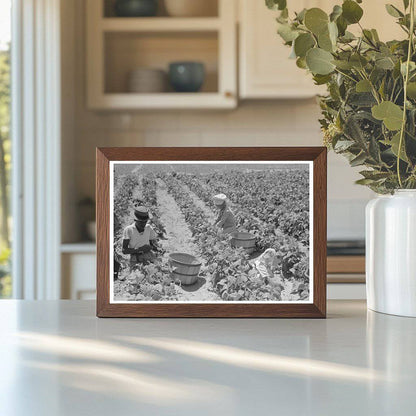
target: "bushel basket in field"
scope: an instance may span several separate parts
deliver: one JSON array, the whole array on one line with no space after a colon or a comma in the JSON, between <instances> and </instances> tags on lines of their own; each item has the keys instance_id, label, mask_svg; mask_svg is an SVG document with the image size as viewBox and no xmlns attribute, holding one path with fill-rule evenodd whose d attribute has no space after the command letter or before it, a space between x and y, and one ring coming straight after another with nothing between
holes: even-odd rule
<instances>
[{"instance_id":1,"label":"bushel basket in field","mask_svg":"<svg viewBox=\"0 0 416 416\"><path fill-rule=\"evenodd\" d=\"M201 262L195 257L189 254L185 253L180 253L178 252L169 254L169 264L171 269L172 277L175 279L179 279L183 285L189 285L193 284L197 281L199 272L201 268Z\"/></svg>"},{"instance_id":2,"label":"bushel basket in field","mask_svg":"<svg viewBox=\"0 0 416 416\"><path fill-rule=\"evenodd\" d=\"M247 252L249 254L253 253L255 251L256 247L256 238L253 234L244 232L236 232L231 234L232 238L231 241L231 245L234 247L239 247L244 248Z\"/></svg>"}]
</instances>

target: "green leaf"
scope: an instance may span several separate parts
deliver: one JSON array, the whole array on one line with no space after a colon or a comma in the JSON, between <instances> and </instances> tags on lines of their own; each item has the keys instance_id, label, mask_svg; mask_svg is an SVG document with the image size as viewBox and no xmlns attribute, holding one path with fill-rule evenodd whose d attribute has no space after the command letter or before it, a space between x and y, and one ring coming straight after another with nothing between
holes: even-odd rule
<instances>
[{"instance_id":1,"label":"green leaf","mask_svg":"<svg viewBox=\"0 0 416 416\"><path fill-rule=\"evenodd\" d=\"M360 117L360 113L356 113L349 116L345 122L344 131L346 135L349 139L354 141L355 143L359 144L360 148L362 149L366 148L367 141L364 133L362 127L361 129L360 122L362 121Z\"/></svg>"},{"instance_id":2,"label":"green leaf","mask_svg":"<svg viewBox=\"0 0 416 416\"><path fill-rule=\"evenodd\" d=\"M409 0L403 0L403 4L405 9L407 9L409 6Z\"/></svg>"},{"instance_id":3,"label":"green leaf","mask_svg":"<svg viewBox=\"0 0 416 416\"><path fill-rule=\"evenodd\" d=\"M333 8L333 10L329 17L331 22L335 22L342 14L342 7L338 5L335 5Z\"/></svg>"},{"instance_id":4,"label":"green leaf","mask_svg":"<svg viewBox=\"0 0 416 416\"><path fill-rule=\"evenodd\" d=\"M360 179L355 181L355 184L362 185L366 185L364 186L372 184L375 181L372 179Z\"/></svg>"},{"instance_id":5,"label":"green leaf","mask_svg":"<svg viewBox=\"0 0 416 416\"><path fill-rule=\"evenodd\" d=\"M306 55L306 62L308 67L310 71L314 74L326 75L330 73L335 69L335 65L332 63L333 59L332 54L319 48L313 48L308 51Z\"/></svg>"},{"instance_id":6,"label":"green leaf","mask_svg":"<svg viewBox=\"0 0 416 416\"><path fill-rule=\"evenodd\" d=\"M318 35L318 43L320 48L325 50L329 52L334 52L336 49L338 30L336 23L332 22L328 22L327 25L326 30Z\"/></svg>"},{"instance_id":7,"label":"green leaf","mask_svg":"<svg viewBox=\"0 0 416 416\"><path fill-rule=\"evenodd\" d=\"M407 97L411 99L416 100L416 82L411 82L407 84Z\"/></svg>"},{"instance_id":8,"label":"green leaf","mask_svg":"<svg viewBox=\"0 0 416 416\"><path fill-rule=\"evenodd\" d=\"M269 9L274 10L283 10L286 8L287 4L286 0L265 0L266 5Z\"/></svg>"},{"instance_id":9,"label":"green leaf","mask_svg":"<svg viewBox=\"0 0 416 416\"><path fill-rule=\"evenodd\" d=\"M292 27L288 24L278 24L278 28L277 31L278 33L282 38L285 42L290 42L294 40L298 37L299 33L298 31L292 29Z\"/></svg>"},{"instance_id":10,"label":"green leaf","mask_svg":"<svg viewBox=\"0 0 416 416\"><path fill-rule=\"evenodd\" d=\"M331 80L331 76L329 75L323 75L315 74L313 78L315 82L316 85L322 85L327 83ZM306 65L306 62L305 63Z\"/></svg>"},{"instance_id":11,"label":"green leaf","mask_svg":"<svg viewBox=\"0 0 416 416\"><path fill-rule=\"evenodd\" d=\"M387 99L386 98L385 93L385 80L383 77L382 83L381 83L379 88L378 91L383 100Z\"/></svg>"},{"instance_id":12,"label":"green leaf","mask_svg":"<svg viewBox=\"0 0 416 416\"><path fill-rule=\"evenodd\" d=\"M372 114L375 119L383 121L387 129L392 130L390 131L395 131L400 129L402 124L403 112L400 106L397 105L390 101L384 101L379 104L372 107Z\"/></svg>"},{"instance_id":13,"label":"green leaf","mask_svg":"<svg viewBox=\"0 0 416 416\"><path fill-rule=\"evenodd\" d=\"M381 41L380 40L376 29L371 29L371 32L373 36L373 39L377 42Z\"/></svg>"},{"instance_id":14,"label":"green leaf","mask_svg":"<svg viewBox=\"0 0 416 416\"><path fill-rule=\"evenodd\" d=\"M345 18L341 15L336 21L336 22L340 36L344 36L345 35L348 24Z\"/></svg>"},{"instance_id":15,"label":"green leaf","mask_svg":"<svg viewBox=\"0 0 416 416\"><path fill-rule=\"evenodd\" d=\"M358 23L363 15L363 10L355 1L351 0L345 0L342 6L343 11L342 15L346 20L349 24L351 24Z\"/></svg>"},{"instance_id":16,"label":"green leaf","mask_svg":"<svg viewBox=\"0 0 416 416\"><path fill-rule=\"evenodd\" d=\"M352 92L349 96L348 104L356 106L362 108L366 108L374 106L376 103L375 99L371 93L361 93Z\"/></svg>"},{"instance_id":17,"label":"green leaf","mask_svg":"<svg viewBox=\"0 0 416 416\"><path fill-rule=\"evenodd\" d=\"M336 24L337 23L331 22L328 25L328 29L330 38L333 45L336 47L338 34L338 28Z\"/></svg>"},{"instance_id":18,"label":"green leaf","mask_svg":"<svg viewBox=\"0 0 416 416\"><path fill-rule=\"evenodd\" d=\"M305 57L307 52L312 48L315 46L315 41L313 37L310 33L303 33L297 37L294 43L294 49L297 57Z\"/></svg>"},{"instance_id":19,"label":"green leaf","mask_svg":"<svg viewBox=\"0 0 416 416\"><path fill-rule=\"evenodd\" d=\"M353 67L358 69L362 69L366 66L368 62L365 57L357 53L355 53L350 57L349 61Z\"/></svg>"},{"instance_id":20,"label":"green leaf","mask_svg":"<svg viewBox=\"0 0 416 416\"><path fill-rule=\"evenodd\" d=\"M390 141L385 140L381 142L386 145L391 146L391 150L396 157L398 157L399 152L400 136L400 132L396 133ZM400 154L400 159L408 163L409 161L406 155L404 143L404 139L402 145L402 146Z\"/></svg>"},{"instance_id":21,"label":"green leaf","mask_svg":"<svg viewBox=\"0 0 416 416\"><path fill-rule=\"evenodd\" d=\"M296 16L295 20L300 21L298 22L303 22L304 20L307 9L304 8L301 12L297 13Z\"/></svg>"},{"instance_id":22,"label":"green leaf","mask_svg":"<svg viewBox=\"0 0 416 416\"><path fill-rule=\"evenodd\" d=\"M334 146L334 150L337 152L343 152L345 151L354 145L355 145L355 142L350 140L338 140Z\"/></svg>"},{"instance_id":23,"label":"green leaf","mask_svg":"<svg viewBox=\"0 0 416 416\"><path fill-rule=\"evenodd\" d=\"M371 92L372 88L372 86L371 82L365 79L360 81L356 84L356 91L359 92Z\"/></svg>"},{"instance_id":24,"label":"green leaf","mask_svg":"<svg viewBox=\"0 0 416 416\"><path fill-rule=\"evenodd\" d=\"M388 13L392 16L396 18L402 17L404 16L402 12L394 6L390 4L386 4L385 7Z\"/></svg>"},{"instance_id":25,"label":"green leaf","mask_svg":"<svg viewBox=\"0 0 416 416\"><path fill-rule=\"evenodd\" d=\"M394 79L396 79L396 80L402 77L401 72L401 65L399 60L395 65L392 74Z\"/></svg>"},{"instance_id":26,"label":"green leaf","mask_svg":"<svg viewBox=\"0 0 416 416\"><path fill-rule=\"evenodd\" d=\"M362 33L363 33L364 37L364 40L368 42L374 42L373 35L371 31L372 30L364 29Z\"/></svg>"},{"instance_id":27,"label":"green leaf","mask_svg":"<svg viewBox=\"0 0 416 416\"><path fill-rule=\"evenodd\" d=\"M349 70L353 67L352 66L349 62L350 61L342 60L334 60L333 62L337 68L341 69L342 70Z\"/></svg>"},{"instance_id":28,"label":"green leaf","mask_svg":"<svg viewBox=\"0 0 416 416\"><path fill-rule=\"evenodd\" d=\"M316 8L312 8L307 10L305 16L304 22L306 27L313 33L316 35L318 35L327 31L328 16L322 9Z\"/></svg>"},{"instance_id":29,"label":"green leaf","mask_svg":"<svg viewBox=\"0 0 416 416\"><path fill-rule=\"evenodd\" d=\"M395 65L395 63L392 57L383 57L379 59L376 59L375 64L377 67L386 70L393 70Z\"/></svg>"},{"instance_id":30,"label":"green leaf","mask_svg":"<svg viewBox=\"0 0 416 416\"><path fill-rule=\"evenodd\" d=\"M400 66L400 71L403 77L407 76L406 75L406 66L407 66L406 62L402 62ZM416 70L416 64L414 62L410 61L409 64L409 73L411 73Z\"/></svg>"},{"instance_id":31,"label":"green leaf","mask_svg":"<svg viewBox=\"0 0 416 416\"><path fill-rule=\"evenodd\" d=\"M288 19L288 15L289 13L287 8L284 8L281 12L280 14L280 18L288 20L286 19Z\"/></svg>"},{"instance_id":32,"label":"green leaf","mask_svg":"<svg viewBox=\"0 0 416 416\"><path fill-rule=\"evenodd\" d=\"M368 170L364 171L358 172L366 179L378 180L387 178L392 175L391 174L390 172L382 172L374 170Z\"/></svg>"},{"instance_id":33,"label":"green leaf","mask_svg":"<svg viewBox=\"0 0 416 416\"><path fill-rule=\"evenodd\" d=\"M305 57L299 57L296 61L296 63L297 67L298 67L302 69L307 69L306 61Z\"/></svg>"},{"instance_id":34,"label":"green leaf","mask_svg":"<svg viewBox=\"0 0 416 416\"><path fill-rule=\"evenodd\" d=\"M377 164L380 163L381 159L380 150L377 140L372 136L370 139L369 146L369 151L370 155L374 160Z\"/></svg>"},{"instance_id":35,"label":"green leaf","mask_svg":"<svg viewBox=\"0 0 416 416\"><path fill-rule=\"evenodd\" d=\"M348 31L346 31L342 37L341 36L340 41L345 42L343 43L348 43L356 39L356 36L350 32ZM337 25L337 27L339 31L339 27Z\"/></svg>"},{"instance_id":36,"label":"green leaf","mask_svg":"<svg viewBox=\"0 0 416 416\"><path fill-rule=\"evenodd\" d=\"M382 69L375 66L370 75L370 81L371 81L373 85L377 85L378 83L382 81L386 74L385 75L385 70Z\"/></svg>"},{"instance_id":37,"label":"green leaf","mask_svg":"<svg viewBox=\"0 0 416 416\"><path fill-rule=\"evenodd\" d=\"M359 166L365 163L366 159L367 159L367 155L363 152L351 160L350 161L350 165L353 167Z\"/></svg>"},{"instance_id":38,"label":"green leaf","mask_svg":"<svg viewBox=\"0 0 416 416\"><path fill-rule=\"evenodd\" d=\"M326 32L318 35L318 44L320 48L326 51L331 52L334 50L334 45L332 42L328 32Z\"/></svg>"}]
</instances>

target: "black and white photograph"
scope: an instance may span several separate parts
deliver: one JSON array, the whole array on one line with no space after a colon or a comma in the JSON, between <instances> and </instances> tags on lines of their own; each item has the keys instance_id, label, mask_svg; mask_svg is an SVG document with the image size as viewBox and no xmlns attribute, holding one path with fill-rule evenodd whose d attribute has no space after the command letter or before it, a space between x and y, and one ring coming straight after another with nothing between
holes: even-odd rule
<instances>
[{"instance_id":1,"label":"black and white photograph","mask_svg":"<svg viewBox=\"0 0 416 416\"><path fill-rule=\"evenodd\" d=\"M195 162L177 161L159 162L111 161L110 166L110 287L110 303L175 302L200 303L230 302L293 303L313 303L312 227L313 163L304 161L240 162L223 161Z\"/></svg>"}]
</instances>

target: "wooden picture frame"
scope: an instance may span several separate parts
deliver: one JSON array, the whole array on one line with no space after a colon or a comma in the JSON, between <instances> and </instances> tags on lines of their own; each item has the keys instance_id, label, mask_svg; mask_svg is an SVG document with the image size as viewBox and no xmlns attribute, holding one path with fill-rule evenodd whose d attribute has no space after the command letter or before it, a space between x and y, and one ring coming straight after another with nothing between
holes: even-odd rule
<instances>
[{"instance_id":1,"label":"wooden picture frame","mask_svg":"<svg viewBox=\"0 0 416 416\"><path fill-rule=\"evenodd\" d=\"M96 154L97 246L97 298L96 311L98 317L188 317L243 318L326 318L326 230L327 206L326 202L327 150L323 147L216 147L194 148L188 147L172 148L149 147L145 148L97 148ZM111 256L113 244L110 228L110 214L112 201L110 201L110 168L114 163L129 162L156 164L171 161L175 163L239 163L243 164L254 163L309 163L312 182L309 189L311 230L309 256L311 260L311 275L313 279L310 284L311 294L309 300L301 303L283 302L202 302L198 303L184 302L158 303L160 302L114 303L110 297L110 273L112 273Z\"/></svg>"}]
</instances>

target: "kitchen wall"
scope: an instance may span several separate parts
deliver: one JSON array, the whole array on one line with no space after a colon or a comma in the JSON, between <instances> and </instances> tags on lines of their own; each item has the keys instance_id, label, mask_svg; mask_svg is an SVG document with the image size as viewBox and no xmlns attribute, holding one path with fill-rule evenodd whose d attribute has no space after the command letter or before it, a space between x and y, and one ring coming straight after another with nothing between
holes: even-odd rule
<instances>
[{"instance_id":1,"label":"kitchen wall","mask_svg":"<svg viewBox=\"0 0 416 416\"><path fill-rule=\"evenodd\" d=\"M159 111L107 112L87 111L85 104L85 17L83 0L65 2L66 29L62 39L64 56L63 85L64 104L66 113L64 118L63 171L64 188L70 192L63 192L63 239L69 241L79 239L78 231L64 219L68 216L77 217L77 201L86 196L95 197L95 146L317 146L321 145L321 134L318 123L319 109L315 100L252 101L242 102L235 111ZM365 188L353 184L358 177L357 171L350 168L343 158L330 153L328 164L328 237L333 238L355 238L364 236L364 205L373 194Z\"/></svg>"}]
</instances>

